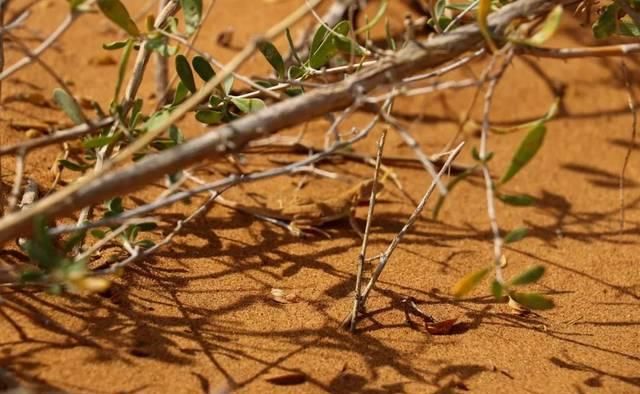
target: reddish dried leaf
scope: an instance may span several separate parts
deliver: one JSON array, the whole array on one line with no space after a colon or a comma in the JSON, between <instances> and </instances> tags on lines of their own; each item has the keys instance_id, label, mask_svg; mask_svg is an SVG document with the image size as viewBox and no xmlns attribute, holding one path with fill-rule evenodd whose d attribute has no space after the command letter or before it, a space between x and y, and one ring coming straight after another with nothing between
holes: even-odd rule
<instances>
[{"instance_id":1,"label":"reddish dried leaf","mask_svg":"<svg viewBox=\"0 0 640 394\"><path fill-rule=\"evenodd\" d=\"M452 328L457 322L457 318L452 318L454 319L450 319L434 323L425 323L425 325L427 332L433 335L446 335L450 334Z\"/></svg>"}]
</instances>

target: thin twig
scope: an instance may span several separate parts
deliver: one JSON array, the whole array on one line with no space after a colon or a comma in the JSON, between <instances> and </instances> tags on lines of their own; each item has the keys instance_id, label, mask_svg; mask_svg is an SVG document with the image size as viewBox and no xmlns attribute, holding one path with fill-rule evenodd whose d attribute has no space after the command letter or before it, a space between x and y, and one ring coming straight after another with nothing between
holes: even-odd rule
<instances>
[{"instance_id":1,"label":"thin twig","mask_svg":"<svg viewBox=\"0 0 640 394\"><path fill-rule=\"evenodd\" d=\"M418 219L428 200L435 189L437 182L446 172L452 162L460 152L465 143L461 142L451 153L440 171L433 180L417 206L410 216L403 228L396 234L384 253L380 255L379 262L370 279L362 295L360 304L365 307L367 299L394 251L397 247L408 231ZM351 314L345 319L345 323L351 319Z\"/></svg>"},{"instance_id":2,"label":"thin twig","mask_svg":"<svg viewBox=\"0 0 640 394\"><path fill-rule=\"evenodd\" d=\"M376 188L380 171L381 161L387 130L388 129L383 129L382 133L378 142L375 169L367 216L360 253L359 252L355 289L354 304L351 317L350 330L354 331L358 314L361 304L361 282L365 264L368 241L370 230L376 199L377 192Z\"/></svg>"},{"instance_id":3,"label":"thin twig","mask_svg":"<svg viewBox=\"0 0 640 394\"><path fill-rule=\"evenodd\" d=\"M494 262L496 274L496 279L500 284L504 283L501 260L503 240L500 234L500 230L498 225L495 207L495 201L493 180L487 162L488 155L487 150L487 145L490 126L490 122L489 117L495 89L513 56L513 52L511 49L497 74L489 83L487 91L485 95L483 111L483 120L481 132L481 137L479 153L485 183L487 206L487 211L493 236L494 256ZM497 57L496 54L492 59L491 69Z\"/></svg>"},{"instance_id":4,"label":"thin twig","mask_svg":"<svg viewBox=\"0 0 640 394\"><path fill-rule=\"evenodd\" d=\"M56 131L55 133L12 145L4 146L0 146L0 156L16 153L23 149L27 152L39 148L80 138L96 130L110 125L114 122L114 118L110 117L94 120L89 123L78 125L68 129Z\"/></svg>"},{"instance_id":5,"label":"thin twig","mask_svg":"<svg viewBox=\"0 0 640 394\"><path fill-rule=\"evenodd\" d=\"M15 175L14 183L11 192L9 196L8 203L7 212L12 213L15 209L17 205L18 200L20 193L25 167L25 159L26 153L23 149L16 154Z\"/></svg>"},{"instance_id":6,"label":"thin twig","mask_svg":"<svg viewBox=\"0 0 640 394\"><path fill-rule=\"evenodd\" d=\"M624 230L625 219L624 200L624 193L625 175L629 160L632 153L636 146L637 123L637 111L635 101L633 94L631 77L626 65L623 61L621 67L627 91L627 96L628 104L632 117L631 133L629 146L625 155L623 166L620 175L620 233Z\"/></svg>"},{"instance_id":7,"label":"thin twig","mask_svg":"<svg viewBox=\"0 0 640 394\"><path fill-rule=\"evenodd\" d=\"M378 123L380 116L376 115L371 120L360 132L350 139L337 143L327 150L318 152L300 161L285 166L258 172L240 175L232 175L217 181L212 182L193 189L170 194L163 198L128 211L116 217L106 218L96 222L90 223L84 223L79 226L74 225L70 226L59 226L48 231L52 235L58 235L63 233L86 230L90 228L122 223L125 220L152 212L158 209L192 197L200 193L225 189L229 187L241 184L263 180L283 175L292 173L295 169L315 163L365 138L377 123ZM387 108L388 103L385 103L382 108Z\"/></svg>"},{"instance_id":8,"label":"thin twig","mask_svg":"<svg viewBox=\"0 0 640 394\"><path fill-rule=\"evenodd\" d=\"M35 50L0 73L0 81L1 81L12 75L19 70L31 63L56 42L65 31L70 27L80 14L76 12L71 11L62 22Z\"/></svg>"},{"instance_id":9,"label":"thin twig","mask_svg":"<svg viewBox=\"0 0 640 394\"><path fill-rule=\"evenodd\" d=\"M575 58L598 57L627 56L631 54L640 52L640 43L629 43L631 44L611 45L607 46L589 47L563 48L548 48L526 47L518 47L515 53L545 58L568 59Z\"/></svg>"}]
</instances>

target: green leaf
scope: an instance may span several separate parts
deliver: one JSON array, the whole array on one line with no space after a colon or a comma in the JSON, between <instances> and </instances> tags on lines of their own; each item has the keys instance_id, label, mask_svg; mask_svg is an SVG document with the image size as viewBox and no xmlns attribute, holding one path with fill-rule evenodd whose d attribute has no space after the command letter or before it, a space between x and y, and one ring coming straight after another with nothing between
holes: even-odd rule
<instances>
[{"instance_id":1,"label":"green leaf","mask_svg":"<svg viewBox=\"0 0 640 394\"><path fill-rule=\"evenodd\" d=\"M193 34L196 31L200 24L202 15L202 0L180 0L180 4L183 11L185 21L186 25L186 33L189 35Z\"/></svg>"},{"instance_id":2,"label":"green leaf","mask_svg":"<svg viewBox=\"0 0 640 394\"><path fill-rule=\"evenodd\" d=\"M246 98L232 98L231 100L233 104L237 106L239 110L245 113L257 112L262 109L266 106L264 102L260 99L254 98L244 99Z\"/></svg>"},{"instance_id":3,"label":"green leaf","mask_svg":"<svg viewBox=\"0 0 640 394\"><path fill-rule=\"evenodd\" d=\"M146 223L142 223L138 224L139 231L151 231L155 230L158 226L155 222L144 222Z\"/></svg>"},{"instance_id":4,"label":"green leaf","mask_svg":"<svg viewBox=\"0 0 640 394\"><path fill-rule=\"evenodd\" d=\"M83 172L88 166L86 165L78 164L68 160L64 159L61 159L57 162L63 167L73 171L79 172Z\"/></svg>"},{"instance_id":5,"label":"green leaf","mask_svg":"<svg viewBox=\"0 0 640 394\"><path fill-rule=\"evenodd\" d=\"M157 125L163 123L168 119L170 115L170 111L165 109L158 111L151 115L144 125L144 129L148 130L153 128Z\"/></svg>"},{"instance_id":6,"label":"green leaf","mask_svg":"<svg viewBox=\"0 0 640 394\"><path fill-rule=\"evenodd\" d=\"M115 134L110 136L103 136L91 138L83 141L83 145L85 149L93 149L102 147L107 145L111 143L117 139L119 135Z\"/></svg>"},{"instance_id":7,"label":"green leaf","mask_svg":"<svg viewBox=\"0 0 640 394\"><path fill-rule=\"evenodd\" d=\"M180 129L174 125L172 125L169 129L169 137L175 144L176 145L182 144L184 141L184 137Z\"/></svg>"},{"instance_id":8,"label":"green leaf","mask_svg":"<svg viewBox=\"0 0 640 394\"><path fill-rule=\"evenodd\" d=\"M546 128L544 124L540 123L527 134L516 152L507 171L501 178L500 183L503 184L510 180L514 176L534 157L542 145L546 132Z\"/></svg>"},{"instance_id":9,"label":"green leaf","mask_svg":"<svg viewBox=\"0 0 640 394\"><path fill-rule=\"evenodd\" d=\"M535 204L537 200L532 196L526 194L514 195L509 195L498 193L497 198L504 203L509 205L516 206L530 206Z\"/></svg>"},{"instance_id":10,"label":"green leaf","mask_svg":"<svg viewBox=\"0 0 640 394\"><path fill-rule=\"evenodd\" d=\"M491 11L492 0L480 0L476 10L476 15L479 29L492 53L493 51L494 53L497 49L490 32L488 24L488 16Z\"/></svg>"},{"instance_id":11,"label":"green leaf","mask_svg":"<svg viewBox=\"0 0 640 394\"><path fill-rule=\"evenodd\" d=\"M535 293L523 293L513 292L509 294L515 301L530 309L543 310L550 309L554 307L554 302L550 299L539 294Z\"/></svg>"},{"instance_id":12,"label":"green leaf","mask_svg":"<svg viewBox=\"0 0 640 394\"><path fill-rule=\"evenodd\" d=\"M476 147L472 147L472 158L477 161L483 163L481 162L487 163L493 158L494 154L494 152L490 152L486 153L485 157L483 158L480 157L480 154Z\"/></svg>"},{"instance_id":13,"label":"green leaf","mask_svg":"<svg viewBox=\"0 0 640 394\"><path fill-rule=\"evenodd\" d=\"M541 45L553 36L557 29L560 24L561 19L563 11L563 7L561 5L557 5L547 16L540 30L531 37L527 39L519 41L515 41L517 42L536 47Z\"/></svg>"},{"instance_id":14,"label":"green leaf","mask_svg":"<svg viewBox=\"0 0 640 394\"><path fill-rule=\"evenodd\" d=\"M215 108L219 106L224 103L224 100L214 95L211 95L208 102L209 104L212 108Z\"/></svg>"},{"instance_id":15,"label":"green leaf","mask_svg":"<svg viewBox=\"0 0 640 394\"><path fill-rule=\"evenodd\" d=\"M187 58L181 54L176 56L175 63L176 71L181 81L190 92L195 93L196 91L196 87L193 74Z\"/></svg>"},{"instance_id":16,"label":"green leaf","mask_svg":"<svg viewBox=\"0 0 640 394\"><path fill-rule=\"evenodd\" d=\"M192 60L192 64L193 68L199 76L202 79L206 82L213 78L216 74L214 70L211 66L208 60L201 56L197 55Z\"/></svg>"},{"instance_id":17,"label":"green leaf","mask_svg":"<svg viewBox=\"0 0 640 394\"><path fill-rule=\"evenodd\" d=\"M189 94L189 91L182 81L179 81L177 85L172 105L175 106L181 103L186 99Z\"/></svg>"},{"instance_id":18,"label":"green leaf","mask_svg":"<svg viewBox=\"0 0 640 394\"><path fill-rule=\"evenodd\" d=\"M169 45L168 39L161 35L155 37L147 39L145 46L149 50L153 51L164 57L169 57L174 55L178 52L178 47L173 45Z\"/></svg>"},{"instance_id":19,"label":"green leaf","mask_svg":"<svg viewBox=\"0 0 640 394\"><path fill-rule=\"evenodd\" d=\"M200 122L209 125L219 124L222 123L224 114L220 111L206 110L201 110L196 112L195 118Z\"/></svg>"},{"instance_id":20,"label":"green leaf","mask_svg":"<svg viewBox=\"0 0 640 394\"><path fill-rule=\"evenodd\" d=\"M234 75L228 75L222 83L222 90L225 96L229 95L233 86L235 80L233 76Z\"/></svg>"},{"instance_id":21,"label":"green leaf","mask_svg":"<svg viewBox=\"0 0 640 394\"><path fill-rule=\"evenodd\" d=\"M130 14L120 0L96 0L99 8L105 16L130 35L136 37L140 35L140 33L135 23L130 16Z\"/></svg>"},{"instance_id":22,"label":"green leaf","mask_svg":"<svg viewBox=\"0 0 640 394\"><path fill-rule=\"evenodd\" d=\"M258 48L263 55L274 69L280 79L285 77L285 64L283 59L281 55L275 46L271 42L265 41L258 41Z\"/></svg>"},{"instance_id":23,"label":"green leaf","mask_svg":"<svg viewBox=\"0 0 640 394\"><path fill-rule=\"evenodd\" d=\"M603 12L595 22L592 26L593 36L598 39L604 39L610 36L616 32L617 20L617 16L619 8L616 4L612 4L606 7L605 7Z\"/></svg>"},{"instance_id":24,"label":"green leaf","mask_svg":"<svg viewBox=\"0 0 640 394\"><path fill-rule=\"evenodd\" d=\"M349 51L353 48L351 40L346 36L350 30L350 26L348 21L343 21L334 26L333 31L329 31L324 25L321 25L316 32L312 41L310 51L309 66L315 69L319 69L325 65L337 54L339 50Z\"/></svg>"},{"instance_id":25,"label":"green leaf","mask_svg":"<svg viewBox=\"0 0 640 394\"><path fill-rule=\"evenodd\" d=\"M513 230L507 234L504 238L504 242L507 243L511 243L516 242L524 238L528 233L528 228L524 227L522 227Z\"/></svg>"},{"instance_id":26,"label":"green leaf","mask_svg":"<svg viewBox=\"0 0 640 394\"><path fill-rule=\"evenodd\" d=\"M287 71L287 77L290 79L297 79L301 78L305 75L306 71L304 67L296 65L291 65Z\"/></svg>"},{"instance_id":27,"label":"green leaf","mask_svg":"<svg viewBox=\"0 0 640 394\"><path fill-rule=\"evenodd\" d=\"M633 37L640 37L640 26L636 25L632 22L628 22L621 20L619 24L619 34L621 35Z\"/></svg>"},{"instance_id":28,"label":"green leaf","mask_svg":"<svg viewBox=\"0 0 640 394\"><path fill-rule=\"evenodd\" d=\"M122 198L120 197L116 197L106 202L106 206L107 208L111 213L118 214L122 213L124 210L122 203Z\"/></svg>"},{"instance_id":29,"label":"green leaf","mask_svg":"<svg viewBox=\"0 0 640 394\"><path fill-rule=\"evenodd\" d=\"M454 297L458 298L463 296L469 292L478 285L481 280L490 272L490 268L486 268L481 270L467 274L455 284L451 291Z\"/></svg>"},{"instance_id":30,"label":"green leaf","mask_svg":"<svg viewBox=\"0 0 640 394\"><path fill-rule=\"evenodd\" d=\"M491 292L496 299L498 299L502 297L503 293L503 287L498 281L494 279L491 284Z\"/></svg>"},{"instance_id":31,"label":"green leaf","mask_svg":"<svg viewBox=\"0 0 640 394\"><path fill-rule=\"evenodd\" d=\"M43 280L45 275L45 274L40 271L30 270L25 271L21 272L20 277L20 282L23 283L28 283L39 282Z\"/></svg>"},{"instance_id":32,"label":"green leaf","mask_svg":"<svg viewBox=\"0 0 640 394\"><path fill-rule=\"evenodd\" d=\"M128 44L129 40L130 39L125 39L127 40L115 41L111 42L102 44L103 49L108 50L116 50L124 47Z\"/></svg>"},{"instance_id":33,"label":"green leaf","mask_svg":"<svg viewBox=\"0 0 640 394\"><path fill-rule=\"evenodd\" d=\"M24 248L28 256L41 267L48 270L56 266L60 258L59 254L56 249L52 239L48 232L45 218L42 216L37 216L33 222L33 238L29 240L24 244Z\"/></svg>"},{"instance_id":34,"label":"green leaf","mask_svg":"<svg viewBox=\"0 0 640 394\"><path fill-rule=\"evenodd\" d=\"M63 247L63 251L66 253L70 252L85 239L86 234L85 231L77 231L71 235L65 242Z\"/></svg>"},{"instance_id":35,"label":"green leaf","mask_svg":"<svg viewBox=\"0 0 640 394\"><path fill-rule=\"evenodd\" d=\"M71 96L65 91L59 88L55 88L53 94L53 99L57 104L67 115L75 124L83 124L85 121L85 119L80 108L75 99Z\"/></svg>"},{"instance_id":36,"label":"green leaf","mask_svg":"<svg viewBox=\"0 0 640 394\"><path fill-rule=\"evenodd\" d=\"M148 249L154 246L155 246L155 242L152 241L147 239L145 239L137 242L136 245L143 249Z\"/></svg>"},{"instance_id":37,"label":"green leaf","mask_svg":"<svg viewBox=\"0 0 640 394\"><path fill-rule=\"evenodd\" d=\"M120 93L124 79L131 52L134 42L133 40L127 40L125 47L120 59L118 69L118 74L115 87L114 96L112 103L112 107L117 103Z\"/></svg>"},{"instance_id":38,"label":"green leaf","mask_svg":"<svg viewBox=\"0 0 640 394\"><path fill-rule=\"evenodd\" d=\"M511 285L521 285L533 283L537 282L543 275L545 271L545 266L537 265L532 267L531 267L514 278L510 282Z\"/></svg>"},{"instance_id":39,"label":"green leaf","mask_svg":"<svg viewBox=\"0 0 640 394\"><path fill-rule=\"evenodd\" d=\"M91 235L97 239L103 239L106 235L107 234L105 231L98 229L92 229L90 232Z\"/></svg>"}]
</instances>

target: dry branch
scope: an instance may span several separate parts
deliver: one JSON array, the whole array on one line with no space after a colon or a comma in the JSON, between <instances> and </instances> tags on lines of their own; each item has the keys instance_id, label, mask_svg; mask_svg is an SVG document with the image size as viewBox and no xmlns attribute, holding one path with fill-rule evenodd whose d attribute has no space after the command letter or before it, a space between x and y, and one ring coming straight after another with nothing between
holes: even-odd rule
<instances>
[{"instance_id":1,"label":"dry branch","mask_svg":"<svg viewBox=\"0 0 640 394\"><path fill-rule=\"evenodd\" d=\"M199 162L230 152L239 150L249 141L269 135L287 127L293 126L321 115L348 107L364 94L380 86L391 84L424 69L437 66L454 59L469 50L476 48L484 41L477 25L469 25L424 42L412 42L393 56L381 61L379 65L352 76L345 80L274 105L266 109L235 121L177 147L146 158L133 165L96 176L88 176L86 180L41 200L29 209L4 217L0 222L0 242L4 242L21 233L28 232L34 218L40 215L51 217L70 212L117 195L143 188L149 181ZM544 14L560 1L530 0L521 0L504 7L492 15L488 23L495 34L500 34L513 20ZM231 64L225 68L226 74L233 70ZM218 84L215 78L209 82ZM194 101L200 94L194 94Z\"/></svg>"}]
</instances>

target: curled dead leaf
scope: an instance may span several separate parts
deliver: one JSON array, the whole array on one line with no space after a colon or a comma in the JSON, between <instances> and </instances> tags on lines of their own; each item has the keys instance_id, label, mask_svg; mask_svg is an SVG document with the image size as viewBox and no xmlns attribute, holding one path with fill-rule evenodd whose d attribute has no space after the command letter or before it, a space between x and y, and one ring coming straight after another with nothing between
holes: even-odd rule
<instances>
[{"instance_id":1,"label":"curled dead leaf","mask_svg":"<svg viewBox=\"0 0 640 394\"><path fill-rule=\"evenodd\" d=\"M234 33L234 29L232 28L227 28L217 34L216 41L220 46L227 48L231 46L231 41L232 43Z\"/></svg>"},{"instance_id":2,"label":"curled dead leaf","mask_svg":"<svg viewBox=\"0 0 640 394\"><path fill-rule=\"evenodd\" d=\"M452 329L458 321L457 317L452 319L444 320L439 322L431 323L425 321L425 327L428 333L432 335L446 335L450 334Z\"/></svg>"},{"instance_id":3,"label":"curled dead leaf","mask_svg":"<svg viewBox=\"0 0 640 394\"><path fill-rule=\"evenodd\" d=\"M500 262L500 266L501 268L505 268L507 266L508 262L506 255L502 254L499 261Z\"/></svg>"},{"instance_id":4,"label":"curled dead leaf","mask_svg":"<svg viewBox=\"0 0 640 394\"><path fill-rule=\"evenodd\" d=\"M271 384L284 386L293 385L297 385L302 384L306 382L306 375L301 372L297 372L293 372L273 373L266 376L264 379Z\"/></svg>"},{"instance_id":5,"label":"curled dead leaf","mask_svg":"<svg viewBox=\"0 0 640 394\"><path fill-rule=\"evenodd\" d=\"M531 311L527 308L513 299L510 295L509 297L508 306L516 313L520 315L526 315L530 313Z\"/></svg>"},{"instance_id":6,"label":"curled dead leaf","mask_svg":"<svg viewBox=\"0 0 640 394\"><path fill-rule=\"evenodd\" d=\"M270 296L271 300L281 304L288 304L295 303L299 302L299 298L295 292L286 293L283 289L273 288L271 291Z\"/></svg>"}]
</instances>

